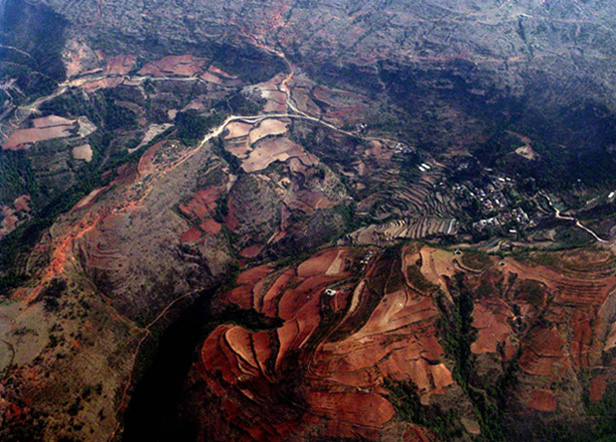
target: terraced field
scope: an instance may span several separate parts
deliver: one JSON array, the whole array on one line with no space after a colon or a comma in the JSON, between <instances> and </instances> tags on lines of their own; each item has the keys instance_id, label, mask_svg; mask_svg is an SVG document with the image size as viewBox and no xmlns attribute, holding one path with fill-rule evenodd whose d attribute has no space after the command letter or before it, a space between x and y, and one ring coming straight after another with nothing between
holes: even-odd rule
<instances>
[{"instance_id":1,"label":"terraced field","mask_svg":"<svg viewBox=\"0 0 616 442\"><path fill-rule=\"evenodd\" d=\"M239 275L236 288L221 295L219 300L282 322L280 328L258 331L231 324L221 325L205 340L195 369L212 403L204 408L216 419L225 420L241 440L302 440L310 434L322 437L361 437L365 440L382 440L383 435L408 434L403 440L427 440L435 435L430 428L401 420L392 386L402 382L412 385L424 406L438 404L442 412L453 406L462 413L457 425L470 435L486 430L477 424L487 417L471 405L477 399L467 395L468 389L487 390L500 381L484 371L485 361L494 360L512 368L517 381L506 388L513 414L525 413L529 419L566 419L584 394L596 402L601 400L606 384L614 381L604 365L608 321L604 313L616 306L616 283L614 257L608 252L588 250L531 255L522 260L504 259L469 251L455 252L411 244L401 249L382 251L375 249L341 248L327 249L292 267L279 268L264 264ZM446 335L446 330L462 319L450 315L467 289L474 308L468 313L474 332L466 357L473 361L474 378L466 378L453 374L464 361L452 349L452 342L463 337ZM586 369L594 373L591 383L580 387L577 375ZM556 380L582 389L576 394L554 384ZM547 267L536 261L553 263Z\"/></svg>"},{"instance_id":2,"label":"terraced field","mask_svg":"<svg viewBox=\"0 0 616 442\"><path fill-rule=\"evenodd\" d=\"M423 400L455 390L451 372L442 361L443 350L436 337L436 323L439 313L432 299L405 288L397 259L391 262L382 257L370 259L365 250L343 248L325 250L294 267L276 270L270 266L262 266L242 273L238 278L238 287L220 296L223 303L234 303L245 309L253 309L267 317L280 318L284 324L276 330L255 332L233 325L221 325L209 336L203 346L197 372L217 397L216 406L228 421L254 440L285 440L292 435L318 427L322 437L329 435L352 437L359 435L372 440L381 432L394 433L401 431L400 424L394 421L395 411L383 386L383 378L415 382ZM420 435L425 431L407 424L408 429ZM364 277L353 271L365 266ZM285 387L291 380L296 384L291 391Z\"/></svg>"},{"instance_id":3,"label":"terraced field","mask_svg":"<svg viewBox=\"0 0 616 442\"><path fill-rule=\"evenodd\" d=\"M391 243L401 239L414 239L429 238L441 235L448 235L455 236L458 232L461 223L456 219L458 208L454 196L448 188L442 184L442 168L435 167L408 185L402 186L388 186L387 190L378 193L370 197L371 200L383 201L371 215L374 219L384 221L380 224L373 224L350 234L350 238L358 243L373 243L382 244ZM368 215L368 212L360 212L359 215Z\"/></svg>"}]
</instances>

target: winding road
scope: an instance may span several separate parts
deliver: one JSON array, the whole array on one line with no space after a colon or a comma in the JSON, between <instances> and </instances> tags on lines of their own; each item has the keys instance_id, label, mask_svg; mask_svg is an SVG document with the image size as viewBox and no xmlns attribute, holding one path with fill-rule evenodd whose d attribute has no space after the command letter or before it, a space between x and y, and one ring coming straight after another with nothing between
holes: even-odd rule
<instances>
[{"instance_id":1,"label":"winding road","mask_svg":"<svg viewBox=\"0 0 616 442\"><path fill-rule=\"evenodd\" d=\"M566 215L562 215L560 210L554 204L552 200L549 195L543 193L539 193L539 195L546 199L549 205L555 212L555 218L558 219L568 221L573 221L577 227L585 231L595 238L598 242L603 243L608 243L609 241L605 240L600 237L591 229L584 225L578 220L572 216Z\"/></svg>"}]
</instances>

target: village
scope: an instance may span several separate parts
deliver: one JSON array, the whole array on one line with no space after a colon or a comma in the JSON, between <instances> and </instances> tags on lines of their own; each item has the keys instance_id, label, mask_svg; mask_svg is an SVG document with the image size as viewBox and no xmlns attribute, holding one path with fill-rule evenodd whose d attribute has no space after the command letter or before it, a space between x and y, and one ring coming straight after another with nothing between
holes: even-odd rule
<instances>
[{"instance_id":1,"label":"village","mask_svg":"<svg viewBox=\"0 0 616 442\"><path fill-rule=\"evenodd\" d=\"M470 180L454 185L453 190L455 194L467 209L467 213L471 218L471 231L478 234L489 233L500 233L509 236L516 236L528 229L534 227L537 223L528 212L528 206L526 211L520 203L521 199L515 188L514 182L511 178L499 175L489 175L481 181L470 182Z\"/></svg>"}]
</instances>

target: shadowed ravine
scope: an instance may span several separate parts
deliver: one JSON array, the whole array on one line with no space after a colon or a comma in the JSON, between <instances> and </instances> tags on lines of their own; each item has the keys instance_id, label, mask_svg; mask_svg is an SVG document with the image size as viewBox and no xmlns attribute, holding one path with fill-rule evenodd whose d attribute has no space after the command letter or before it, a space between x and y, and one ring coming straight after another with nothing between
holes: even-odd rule
<instances>
[{"instance_id":1,"label":"shadowed ravine","mask_svg":"<svg viewBox=\"0 0 616 442\"><path fill-rule=\"evenodd\" d=\"M193 353L203 338L203 326L209 315L208 307L212 292L206 292L181 314L181 315L163 335L157 348L153 348L151 344L143 353L142 360L147 366L140 381L136 384L134 394L128 406L126 414L123 441L127 442L150 441L190 441L195 439L190 426L179 421L177 410L182 397L183 385L193 361Z\"/></svg>"},{"instance_id":2,"label":"shadowed ravine","mask_svg":"<svg viewBox=\"0 0 616 442\"><path fill-rule=\"evenodd\" d=\"M231 321L252 330L267 330L280 325L278 321L267 320L256 312L245 310L239 311L234 307L227 307L220 311L210 309L212 296L218 289L202 292L200 297L179 316L160 338L157 348L149 340L142 350L138 363L145 367L141 378L136 384L126 412L124 432L121 440L126 442L155 441L196 441L195 423L193 418L183 414L187 394L186 383L190 369L198 358L197 351L207 335L219 325Z\"/></svg>"}]
</instances>

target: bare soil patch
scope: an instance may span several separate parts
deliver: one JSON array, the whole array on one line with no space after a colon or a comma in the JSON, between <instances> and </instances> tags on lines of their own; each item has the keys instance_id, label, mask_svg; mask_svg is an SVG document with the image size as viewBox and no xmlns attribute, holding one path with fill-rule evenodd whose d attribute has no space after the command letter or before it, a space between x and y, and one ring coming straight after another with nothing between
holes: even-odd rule
<instances>
[{"instance_id":1,"label":"bare soil patch","mask_svg":"<svg viewBox=\"0 0 616 442\"><path fill-rule=\"evenodd\" d=\"M235 121L230 123L225 127L228 132L225 136L225 140L231 140L237 138L244 137L248 135L253 127L253 125L251 124L238 121Z\"/></svg>"},{"instance_id":2,"label":"bare soil patch","mask_svg":"<svg viewBox=\"0 0 616 442\"><path fill-rule=\"evenodd\" d=\"M136 59L134 55L120 55L116 56L111 56L104 58L107 64L106 69L106 75L117 75L122 76L126 75L131 71L135 64Z\"/></svg>"},{"instance_id":3,"label":"bare soil patch","mask_svg":"<svg viewBox=\"0 0 616 442\"><path fill-rule=\"evenodd\" d=\"M539 156L535 151L534 151L530 145L526 145L520 147L515 150L515 153L529 160L534 160L540 157Z\"/></svg>"},{"instance_id":4,"label":"bare soil patch","mask_svg":"<svg viewBox=\"0 0 616 442\"><path fill-rule=\"evenodd\" d=\"M543 391L533 391L531 394L531 399L528 404L529 407L540 411L552 412L556 411L557 407L557 402L554 396L551 392Z\"/></svg>"},{"instance_id":5,"label":"bare soil patch","mask_svg":"<svg viewBox=\"0 0 616 442\"><path fill-rule=\"evenodd\" d=\"M114 88L120 85L125 81L123 77L110 77L97 80L88 81L80 82L77 85L82 88L88 92L92 92L96 91L100 89Z\"/></svg>"},{"instance_id":6,"label":"bare soil patch","mask_svg":"<svg viewBox=\"0 0 616 442\"><path fill-rule=\"evenodd\" d=\"M76 120L70 120L65 118L51 115L53 116L44 117L32 120L33 128L23 129L16 130L9 138L4 145L2 149L9 150L18 150L27 148L31 144L42 141L58 138L65 138L72 135L72 130L76 129Z\"/></svg>"},{"instance_id":7,"label":"bare soil patch","mask_svg":"<svg viewBox=\"0 0 616 442\"><path fill-rule=\"evenodd\" d=\"M607 387L607 375L601 375L592 379L590 386L590 393L589 397L591 402L597 402L601 400L604 394Z\"/></svg>"},{"instance_id":8,"label":"bare soil patch","mask_svg":"<svg viewBox=\"0 0 616 442\"><path fill-rule=\"evenodd\" d=\"M192 77L202 71L205 63L205 59L189 55L182 55L178 56L167 56L159 60L146 64L139 72L140 75L150 75L156 77L175 76Z\"/></svg>"},{"instance_id":9,"label":"bare soil patch","mask_svg":"<svg viewBox=\"0 0 616 442\"><path fill-rule=\"evenodd\" d=\"M93 156L93 152L91 147L88 143L83 145L77 146L73 148L72 153L72 154L75 159L84 160L87 162L91 161Z\"/></svg>"},{"instance_id":10,"label":"bare soil patch","mask_svg":"<svg viewBox=\"0 0 616 442\"><path fill-rule=\"evenodd\" d=\"M299 157L305 164L310 165L314 164L314 160L298 145L286 138L267 138L260 141L254 148L247 159L241 164L244 171L248 173L252 173L266 169L269 165L276 161L284 162L293 157Z\"/></svg>"},{"instance_id":11,"label":"bare soil patch","mask_svg":"<svg viewBox=\"0 0 616 442\"><path fill-rule=\"evenodd\" d=\"M249 140L250 144L253 144L264 138L268 136L273 136L285 134L287 130L288 123L284 122L280 120L272 119L267 119L262 121L258 126L250 131Z\"/></svg>"}]
</instances>

